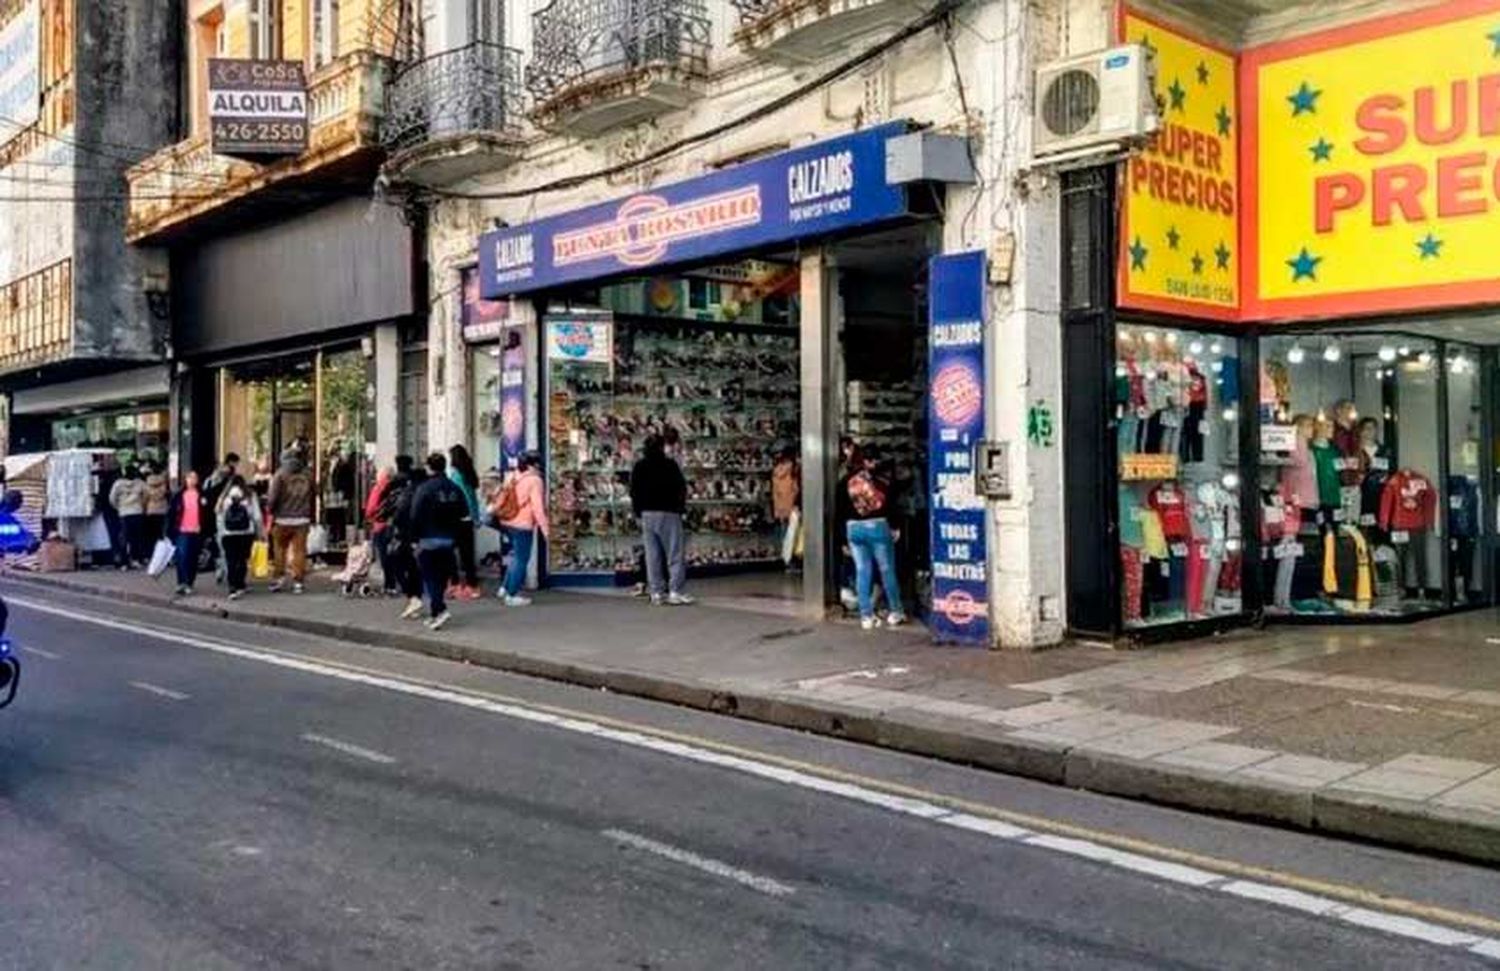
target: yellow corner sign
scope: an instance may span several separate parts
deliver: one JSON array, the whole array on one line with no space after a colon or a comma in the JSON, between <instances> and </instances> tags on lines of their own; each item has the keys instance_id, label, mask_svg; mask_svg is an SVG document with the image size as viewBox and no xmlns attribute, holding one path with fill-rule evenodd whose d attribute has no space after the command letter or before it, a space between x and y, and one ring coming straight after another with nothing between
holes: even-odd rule
<instances>
[{"instance_id":1,"label":"yellow corner sign","mask_svg":"<svg viewBox=\"0 0 1500 971\"><path fill-rule=\"evenodd\" d=\"M1251 110L1244 133L1244 156L1252 169L1245 191L1245 249L1252 255L1246 278L1246 317L1329 316L1460 305L1500 300L1500 0L1451 0L1442 4L1266 46L1244 54L1241 100Z\"/></svg>"},{"instance_id":2,"label":"yellow corner sign","mask_svg":"<svg viewBox=\"0 0 1500 971\"><path fill-rule=\"evenodd\" d=\"M1131 10L1122 10L1120 32L1125 42L1142 44L1155 52L1158 94L1163 101L1163 126L1145 150L1124 165L1124 201L1118 265L1118 301L1121 306L1229 320L1239 319L1238 187L1236 69L1235 55Z\"/></svg>"}]
</instances>

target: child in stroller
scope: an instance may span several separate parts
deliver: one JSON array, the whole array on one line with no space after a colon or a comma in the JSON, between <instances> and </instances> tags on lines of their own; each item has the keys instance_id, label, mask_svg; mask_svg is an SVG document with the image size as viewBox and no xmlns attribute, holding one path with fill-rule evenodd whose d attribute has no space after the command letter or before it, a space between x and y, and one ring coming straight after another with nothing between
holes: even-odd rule
<instances>
[{"instance_id":1,"label":"child in stroller","mask_svg":"<svg viewBox=\"0 0 1500 971\"><path fill-rule=\"evenodd\" d=\"M367 541L350 545L347 555L346 564L343 570L333 575L332 579L340 584L341 593L346 597L373 597L380 594L369 581L369 576L374 557L373 545Z\"/></svg>"}]
</instances>

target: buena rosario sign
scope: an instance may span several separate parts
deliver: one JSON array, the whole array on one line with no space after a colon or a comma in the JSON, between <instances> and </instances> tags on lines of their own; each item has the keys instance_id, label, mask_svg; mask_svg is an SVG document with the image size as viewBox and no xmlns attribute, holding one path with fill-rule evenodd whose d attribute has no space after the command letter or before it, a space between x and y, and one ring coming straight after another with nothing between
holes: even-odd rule
<instances>
[{"instance_id":1,"label":"buena rosario sign","mask_svg":"<svg viewBox=\"0 0 1500 971\"><path fill-rule=\"evenodd\" d=\"M210 59L209 64L209 111L213 152L224 155L256 157L301 154L308 146L308 94L303 68L300 62L233 59Z\"/></svg>"},{"instance_id":2,"label":"buena rosario sign","mask_svg":"<svg viewBox=\"0 0 1500 971\"><path fill-rule=\"evenodd\" d=\"M813 144L630 197L483 235L479 248L482 297L492 299L667 264L691 262L743 250L827 234L898 218L908 212L905 189L886 182L886 141L907 131L907 125L898 122Z\"/></svg>"}]
</instances>

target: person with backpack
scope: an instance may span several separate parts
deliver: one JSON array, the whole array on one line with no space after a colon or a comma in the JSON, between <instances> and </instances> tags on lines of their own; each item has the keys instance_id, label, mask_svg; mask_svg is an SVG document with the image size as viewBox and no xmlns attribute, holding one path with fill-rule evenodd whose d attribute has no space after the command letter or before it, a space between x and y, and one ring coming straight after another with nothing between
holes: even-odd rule
<instances>
[{"instance_id":1,"label":"person with backpack","mask_svg":"<svg viewBox=\"0 0 1500 971\"><path fill-rule=\"evenodd\" d=\"M303 593L307 565L307 537L313 517L314 490L312 478L306 469L302 454L294 448L283 453L280 467L271 482L266 504L270 515L275 579L270 589L274 592L284 589L287 579L291 579L293 593Z\"/></svg>"},{"instance_id":2,"label":"person with backpack","mask_svg":"<svg viewBox=\"0 0 1500 971\"><path fill-rule=\"evenodd\" d=\"M230 480L238 475L237 467L240 461L238 454L229 451L224 457L222 464L215 469L203 484L204 501L207 508L213 510L217 508ZM215 571L216 579L223 580L224 570L219 554L220 550L216 532L217 524L214 517L210 517L207 526L207 531L204 537L204 547L208 556L208 563Z\"/></svg>"},{"instance_id":3,"label":"person with backpack","mask_svg":"<svg viewBox=\"0 0 1500 971\"><path fill-rule=\"evenodd\" d=\"M463 492L447 475L447 458L440 452L434 452L426 460L428 476L412 493L409 512L404 518L398 517L398 527L415 539L417 564L427 595L430 614L425 626L436 632L452 619L445 601L445 592L453 573L457 537L469 516L469 506ZM402 618L415 619L422 607L418 600L415 612L409 606Z\"/></svg>"},{"instance_id":4,"label":"person with backpack","mask_svg":"<svg viewBox=\"0 0 1500 971\"><path fill-rule=\"evenodd\" d=\"M238 600L246 592L249 561L254 542L262 537L264 526L258 499L240 475L234 474L228 478L216 508L217 531L223 556L229 600Z\"/></svg>"},{"instance_id":5,"label":"person with backpack","mask_svg":"<svg viewBox=\"0 0 1500 971\"><path fill-rule=\"evenodd\" d=\"M541 458L538 452L530 449L519 456L516 472L506 480L491 510L510 542L511 560L498 595L507 607L529 606L532 601L521 594L531 560L536 531L540 531L544 539L550 538L550 524L546 509L545 488L540 472Z\"/></svg>"},{"instance_id":6,"label":"person with backpack","mask_svg":"<svg viewBox=\"0 0 1500 971\"><path fill-rule=\"evenodd\" d=\"M645 440L643 457L633 468L630 478L630 490L633 512L641 526L645 552L647 580L652 605L688 605L696 601L684 592L686 569L683 518L686 509L687 485L680 467L666 452L666 438L659 434L652 434Z\"/></svg>"},{"instance_id":7,"label":"person with backpack","mask_svg":"<svg viewBox=\"0 0 1500 971\"><path fill-rule=\"evenodd\" d=\"M847 473L836 489L837 519L855 563L856 591L862 629L873 630L880 626L883 620L876 612L874 598L874 575L878 567L888 609L884 622L897 627L906 621L897 574L895 544L900 532L892 524L895 511L893 478L881 468L877 454L854 445L847 459Z\"/></svg>"}]
</instances>

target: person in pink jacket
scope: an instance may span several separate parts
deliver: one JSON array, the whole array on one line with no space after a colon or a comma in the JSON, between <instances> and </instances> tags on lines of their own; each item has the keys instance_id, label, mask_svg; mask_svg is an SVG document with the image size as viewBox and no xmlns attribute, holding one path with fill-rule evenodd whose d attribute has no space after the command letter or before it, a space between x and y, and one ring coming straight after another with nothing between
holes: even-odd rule
<instances>
[{"instance_id":1,"label":"person in pink jacket","mask_svg":"<svg viewBox=\"0 0 1500 971\"><path fill-rule=\"evenodd\" d=\"M528 450L519 457L517 470L501 490L492 509L510 543L512 552L510 563L498 595L508 607L528 606L532 601L521 595L530 563L536 532L540 531L544 538L550 538L550 523L547 515L544 485L540 471L540 454Z\"/></svg>"}]
</instances>

